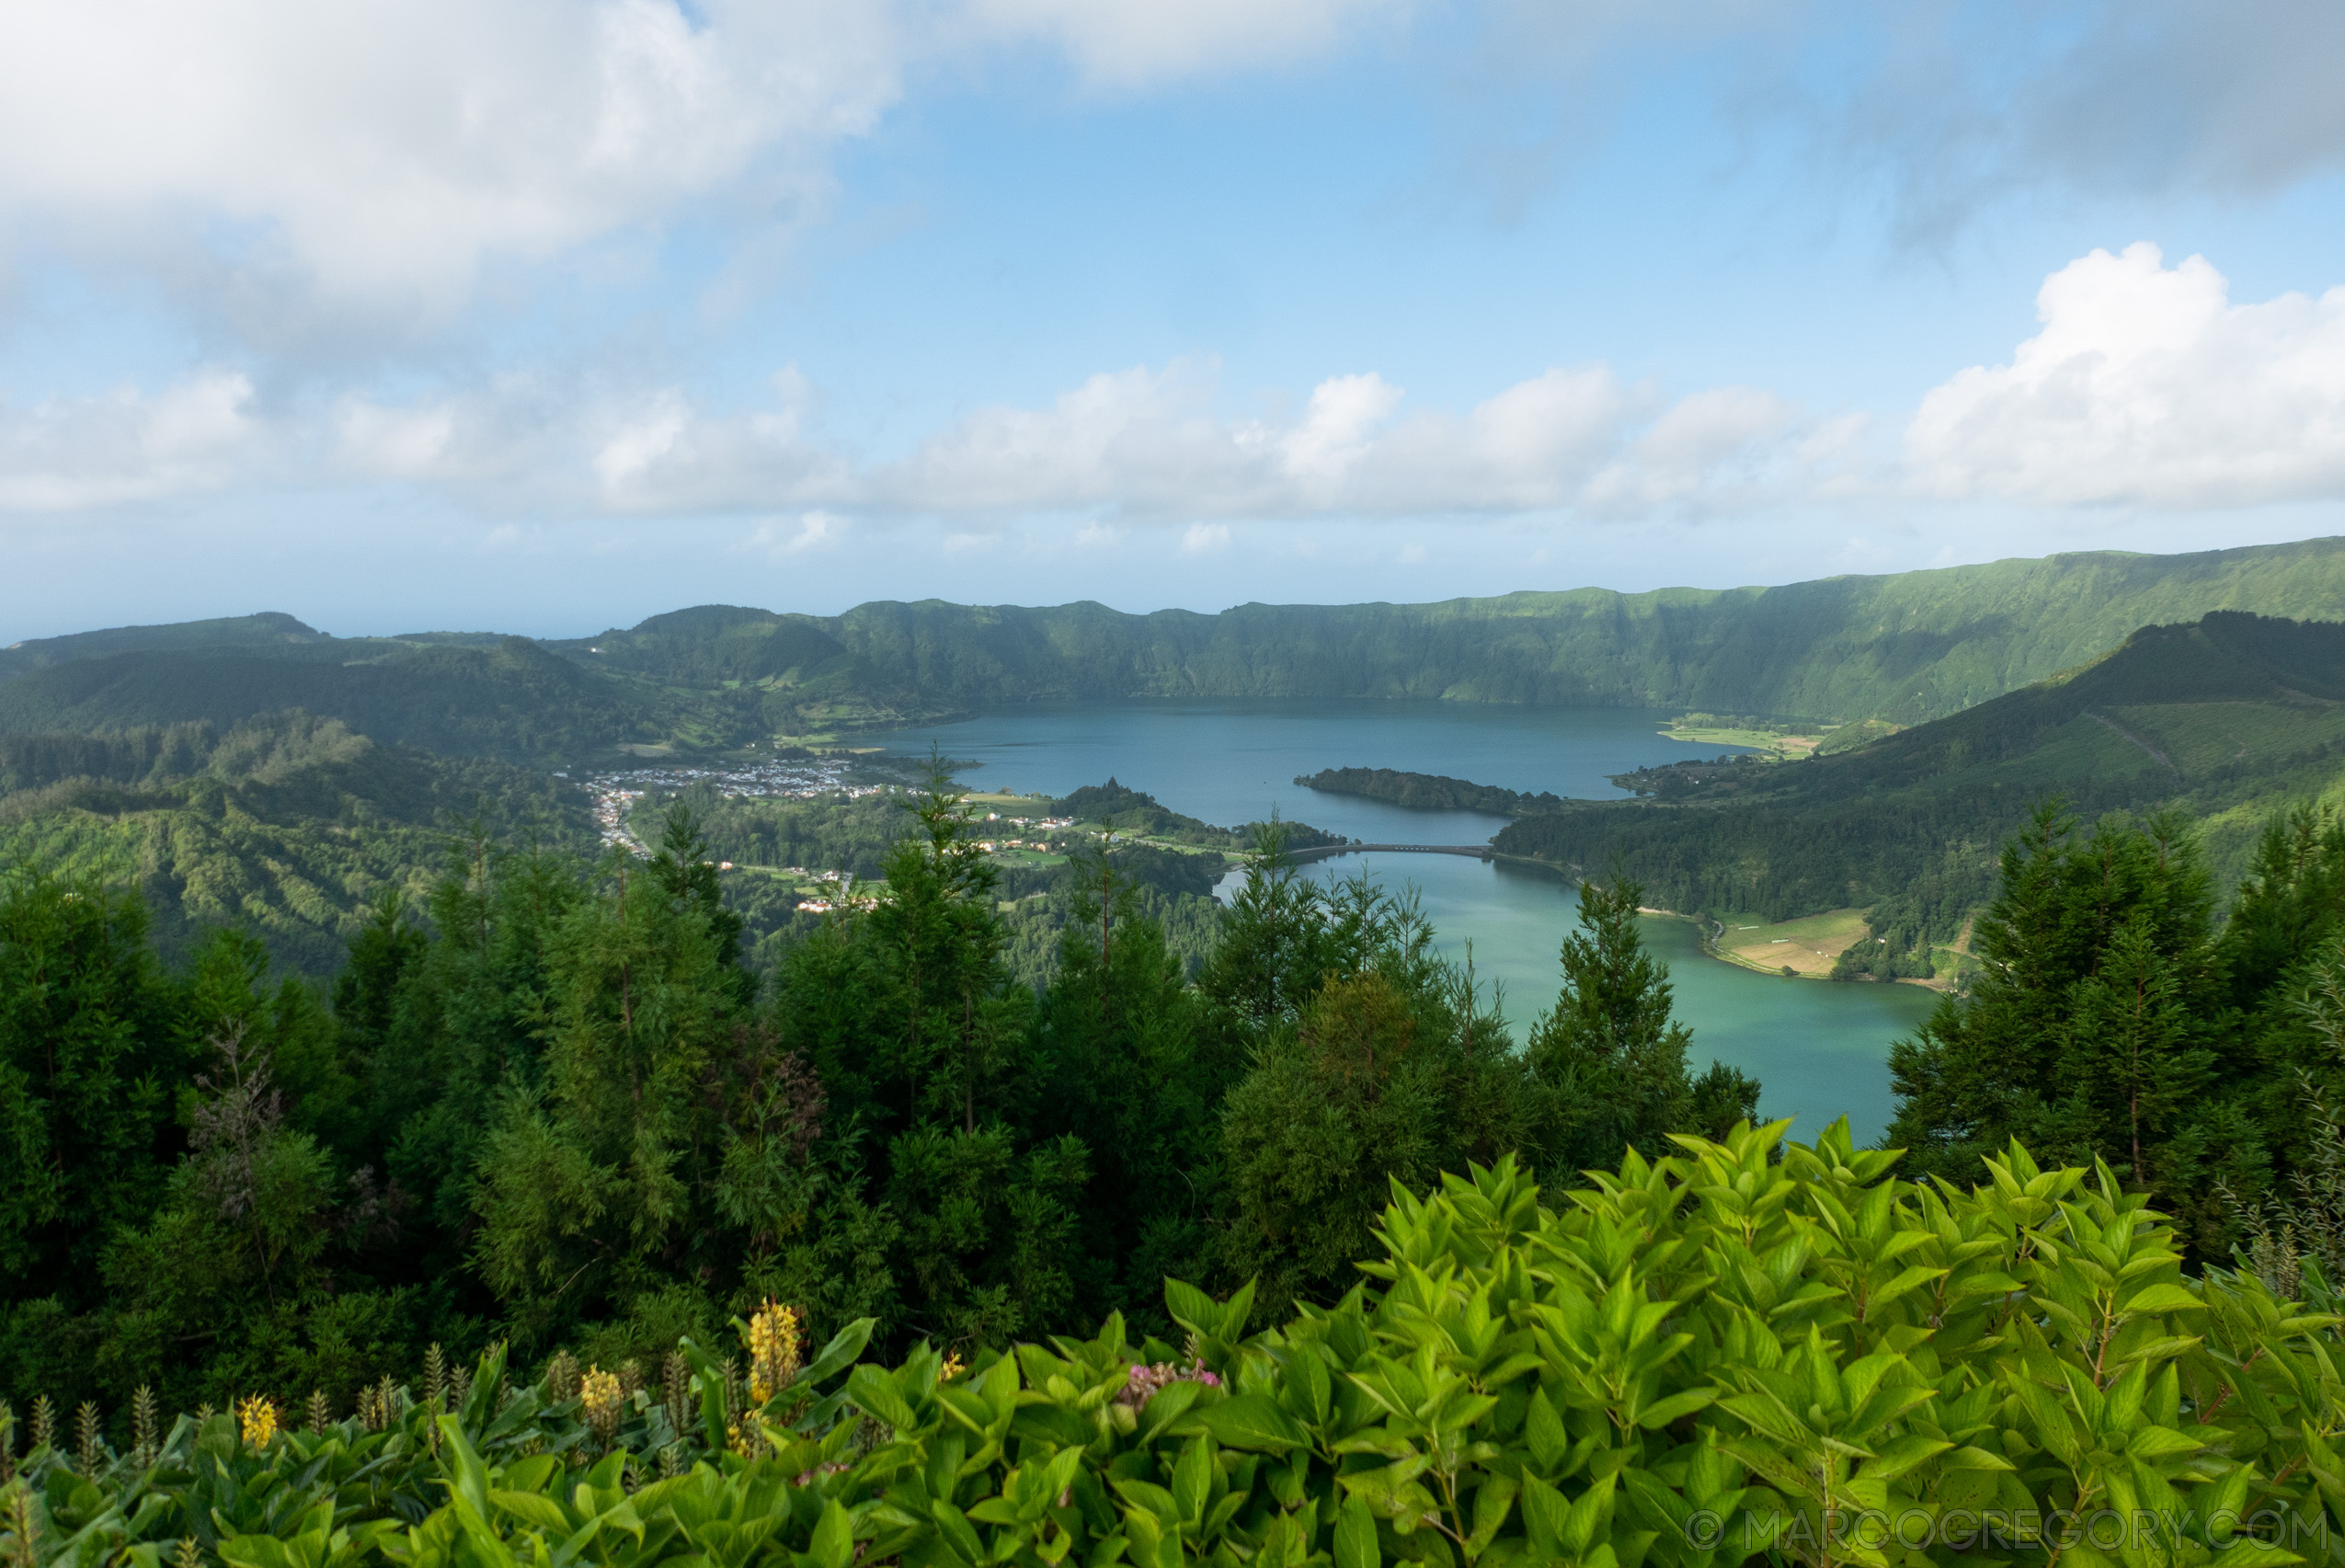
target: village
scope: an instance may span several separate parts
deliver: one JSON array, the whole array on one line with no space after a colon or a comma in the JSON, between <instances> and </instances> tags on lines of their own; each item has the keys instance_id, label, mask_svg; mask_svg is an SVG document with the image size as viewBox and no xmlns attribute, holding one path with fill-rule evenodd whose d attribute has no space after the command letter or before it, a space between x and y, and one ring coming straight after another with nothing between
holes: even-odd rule
<instances>
[{"instance_id":1,"label":"village","mask_svg":"<svg viewBox=\"0 0 2345 1568\"><path fill-rule=\"evenodd\" d=\"M590 774L581 781L594 799L593 813L602 843L648 854L648 849L627 824L627 815L647 790L675 791L704 784L724 797L807 799L827 796L854 799L898 791L896 784L851 782L856 760L846 756L767 760L718 765L648 767Z\"/></svg>"}]
</instances>

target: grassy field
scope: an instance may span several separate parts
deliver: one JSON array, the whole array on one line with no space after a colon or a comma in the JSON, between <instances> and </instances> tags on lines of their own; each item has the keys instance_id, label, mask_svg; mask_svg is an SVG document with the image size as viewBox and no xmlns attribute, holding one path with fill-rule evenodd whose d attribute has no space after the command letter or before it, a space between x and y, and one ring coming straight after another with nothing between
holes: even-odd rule
<instances>
[{"instance_id":1,"label":"grassy field","mask_svg":"<svg viewBox=\"0 0 2345 1568\"><path fill-rule=\"evenodd\" d=\"M1721 745L1752 748L1779 759L1799 759L1811 755L1825 731L1822 727L1813 734L1792 734L1768 730L1690 725L1676 720L1658 733L1667 738L1697 745Z\"/></svg>"},{"instance_id":2,"label":"grassy field","mask_svg":"<svg viewBox=\"0 0 2345 1568\"><path fill-rule=\"evenodd\" d=\"M1828 978L1840 953L1868 934L1864 910L1850 907L1775 924L1727 919L1724 931L1711 941L1716 955L1747 968L1779 975L1787 969L1803 978Z\"/></svg>"}]
</instances>

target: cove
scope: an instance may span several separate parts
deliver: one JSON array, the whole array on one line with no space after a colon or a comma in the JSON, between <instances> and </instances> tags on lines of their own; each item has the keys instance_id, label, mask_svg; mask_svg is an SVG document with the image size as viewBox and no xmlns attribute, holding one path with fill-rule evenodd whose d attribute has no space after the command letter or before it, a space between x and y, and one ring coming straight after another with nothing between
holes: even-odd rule
<instances>
[{"instance_id":1,"label":"cove","mask_svg":"<svg viewBox=\"0 0 2345 1568\"><path fill-rule=\"evenodd\" d=\"M1673 740L1656 733L1667 714L1624 709L1544 709L1428 702L1331 702L1265 700L1033 705L887 734L890 751L924 755L932 746L963 765L962 783L978 790L1058 795L1113 777L1176 810L1226 826L1280 816L1370 842L1482 843L1504 820L1466 812L1423 812L1297 787L1291 779L1333 766L1392 767L1582 798L1620 798L1606 775L1733 750ZM1764 1115L1796 1116L1795 1136L1809 1139L1844 1114L1860 1143L1878 1138L1893 1111L1885 1058L1890 1044L1926 1017L1935 996L1915 986L1836 984L1765 976L1702 956L1691 923L1659 917L1644 921L1647 944L1670 966L1677 1016L1693 1029L1696 1070L1716 1057L1762 1080ZM1387 884L1414 884L1447 955L1463 957L1469 941L1479 979L1501 986L1504 1011L1518 1039L1556 995L1560 943L1576 917L1576 888L1544 868L1440 855L1359 854L1312 863L1312 876L1336 880L1363 871Z\"/></svg>"},{"instance_id":2,"label":"cove","mask_svg":"<svg viewBox=\"0 0 2345 1568\"><path fill-rule=\"evenodd\" d=\"M1715 1058L1756 1076L1762 1083L1761 1115L1795 1117L1792 1137L1810 1141L1833 1119L1847 1115L1859 1146L1878 1139L1894 1110L1885 1059L1889 1045L1921 1023L1936 1001L1935 992L1908 985L1844 984L1762 975L1702 955L1695 924L1681 919L1650 916L1641 922L1647 947L1669 966L1676 1017L1694 1034L1688 1062L1698 1074ZM1395 891L1413 887L1447 956L1464 958L1468 949L1485 994L1495 984L1512 1033L1520 1041L1559 991L1561 943L1577 921L1578 887L1542 868L1448 856L1364 853L1310 863L1304 869L1317 880L1329 883L1364 873Z\"/></svg>"}]
</instances>

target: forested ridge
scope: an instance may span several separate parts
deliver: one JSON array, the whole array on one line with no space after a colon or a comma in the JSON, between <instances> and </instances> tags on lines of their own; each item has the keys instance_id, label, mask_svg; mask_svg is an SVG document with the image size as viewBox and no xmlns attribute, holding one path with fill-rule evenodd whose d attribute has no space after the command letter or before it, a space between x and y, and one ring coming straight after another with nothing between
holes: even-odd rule
<instances>
[{"instance_id":1,"label":"forested ridge","mask_svg":"<svg viewBox=\"0 0 2345 1568\"><path fill-rule=\"evenodd\" d=\"M720 750L772 736L811 737L1026 703L1181 698L1416 699L1542 705L1695 709L1809 721L1915 723L1957 712L2091 660L2139 627L2230 609L2315 620L2345 617L2345 541L2319 540L2166 557L2099 553L1766 588L1527 593L1418 605L1241 605L1212 615L1174 610L1137 616L1089 602L1046 608L876 602L826 617L712 604L676 612L596 636L536 642L472 633L337 640L281 614L35 639L0 651L0 730L97 729L200 719L223 724L291 705L341 718L376 738L509 760L565 761L627 743Z\"/></svg>"},{"instance_id":2,"label":"forested ridge","mask_svg":"<svg viewBox=\"0 0 2345 1568\"><path fill-rule=\"evenodd\" d=\"M1949 942L1994 892L1998 848L2054 795L2088 821L2111 811L2176 810L2200 823L2216 881L2230 887L2248 873L2265 821L2283 802L2321 798L2333 790L2345 747L2345 625L2221 612L2186 625L2145 627L2080 670L1844 752L1783 763L1650 770L1615 781L1645 792L1637 801L1578 802L1510 824L1494 840L1495 848L1573 867L1626 869L1669 908L1786 919L1835 908L1873 906L1874 952L1851 955L1859 972L1927 975L1927 947Z\"/></svg>"},{"instance_id":3,"label":"forested ridge","mask_svg":"<svg viewBox=\"0 0 2345 1568\"><path fill-rule=\"evenodd\" d=\"M754 704L718 692L694 696L598 676L521 638L501 638L486 646L405 646L353 662L320 658L318 644L292 644L272 650L132 651L48 666L0 684L0 733L94 733L195 722L226 727L262 715L294 709L342 722L377 740L456 755L559 766L610 753L619 744L660 742L685 729L716 743L738 744L763 734Z\"/></svg>"},{"instance_id":4,"label":"forested ridge","mask_svg":"<svg viewBox=\"0 0 2345 1568\"><path fill-rule=\"evenodd\" d=\"M718 638L747 650L769 632L792 645L821 635L889 691L956 710L1044 700L1213 697L1416 698L1563 706L1653 706L1845 720L1876 717L1906 724L1951 713L2093 658L2141 626L2232 608L2294 617L2345 617L2345 542L2330 540L2166 557L2100 553L1756 589L1536 592L1418 605L1243 605L1212 615L1175 610L1134 616L1090 603L1039 609L922 603L871 603L827 619L707 606L686 632L677 616L563 647L566 651L630 642L636 669L676 669Z\"/></svg>"}]
</instances>

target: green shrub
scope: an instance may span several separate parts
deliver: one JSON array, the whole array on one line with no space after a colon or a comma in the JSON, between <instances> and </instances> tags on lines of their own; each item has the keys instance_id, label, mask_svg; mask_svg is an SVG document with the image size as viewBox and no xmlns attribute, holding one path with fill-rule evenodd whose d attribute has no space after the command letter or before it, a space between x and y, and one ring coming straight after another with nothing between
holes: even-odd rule
<instances>
[{"instance_id":1,"label":"green shrub","mask_svg":"<svg viewBox=\"0 0 2345 1568\"><path fill-rule=\"evenodd\" d=\"M1810 1147L1782 1146L1781 1123L1600 1173L1549 1207L1510 1158L1423 1198L1396 1190L1362 1284L1333 1307L1298 1306L1283 1326L1246 1338L1252 1288L1223 1302L1172 1281L1165 1299L1187 1342L1129 1344L1116 1316L1092 1340L1022 1345L965 1369L923 1345L897 1368L856 1363L868 1326L852 1328L804 1365L784 1314L740 1326L763 1404L749 1406L742 1373L690 1342L658 1379L556 1364L536 1386L507 1390L494 1352L465 1382L435 1368L422 1391L376 1390L351 1421L270 1435L248 1412L193 1418L116 1458L54 1420L0 1507L0 1561L325 1568L383 1560L409 1568L560 1568L690 1560L711 1568L1111 1564L1363 1568L1380 1562L1722 1568L1756 1557L1818 1567L2031 1560L2130 1568L2255 1567L2345 1559L2337 1317L2278 1299L2250 1273L2184 1278L2171 1230L2105 1168L2042 1172L2016 1144L1973 1193L1894 1180L1894 1153L1853 1150L1844 1124Z\"/></svg>"}]
</instances>

